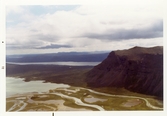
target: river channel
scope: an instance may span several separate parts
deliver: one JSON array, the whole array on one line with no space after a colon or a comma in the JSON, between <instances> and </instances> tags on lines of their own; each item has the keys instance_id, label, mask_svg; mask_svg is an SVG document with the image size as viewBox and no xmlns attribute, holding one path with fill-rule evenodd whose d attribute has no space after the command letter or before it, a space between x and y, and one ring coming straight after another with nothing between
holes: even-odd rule
<instances>
[{"instance_id":1,"label":"river channel","mask_svg":"<svg viewBox=\"0 0 167 116\"><path fill-rule=\"evenodd\" d=\"M47 83L43 83L43 81L36 81L24 82L23 79L10 77L6 77L6 95L7 97L6 102L7 104L6 111L10 112L27 111L89 111L96 110L94 111L126 110L163 110L162 106L163 107L161 102L155 99L142 97L141 96L123 95L117 95L106 93L99 92L91 89L78 87L73 87L69 85L65 84Z\"/></svg>"}]
</instances>

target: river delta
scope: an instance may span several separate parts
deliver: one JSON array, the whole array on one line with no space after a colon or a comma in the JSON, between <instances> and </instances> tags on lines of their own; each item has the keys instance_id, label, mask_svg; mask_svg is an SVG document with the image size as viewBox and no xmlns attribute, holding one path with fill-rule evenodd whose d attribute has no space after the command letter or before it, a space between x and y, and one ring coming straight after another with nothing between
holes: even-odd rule
<instances>
[{"instance_id":1,"label":"river delta","mask_svg":"<svg viewBox=\"0 0 167 116\"><path fill-rule=\"evenodd\" d=\"M139 94L131 95L123 95L100 92L96 90L80 87L76 87L65 84L57 84L59 85L54 87L52 86L49 87L53 89L49 89L48 87L48 91L45 90L36 92L35 90L31 92L30 91L24 92L23 91L19 93L11 95L6 98L6 110L7 112L30 111L108 111L117 110L115 111L124 110L163 110L163 106L162 102L150 96L143 96ZM44 86L51 83L44 83L41 81L35 83L40 83ZM29 81L31 82L23 82L26 83L34 83L34 81ZM39 89L40 88L39 84L38 85Z\"/></svg>"}]
</instances>

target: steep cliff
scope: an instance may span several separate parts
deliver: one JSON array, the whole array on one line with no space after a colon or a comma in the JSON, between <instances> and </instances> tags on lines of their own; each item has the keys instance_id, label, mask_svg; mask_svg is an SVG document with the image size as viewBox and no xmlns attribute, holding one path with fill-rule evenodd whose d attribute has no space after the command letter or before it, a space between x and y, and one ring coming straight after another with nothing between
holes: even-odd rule
<instances>
[{"instance_id":1,"label":"steep cliff","mask_svg":"<svg viewBox=\"0 0 167 116\"><path fill-rule=\"evenodd\" d=\"M124 50L112 51L108 56L103 62L96 66L90 71L88 72L86 80L88 86L95 87L123 87L129 90L136 92L150 95L154 95L162 99L163 97L163 47L158 46L158 47L147 48L137 47L132 48L128 50Z\"/></svg>"}]
</instances>

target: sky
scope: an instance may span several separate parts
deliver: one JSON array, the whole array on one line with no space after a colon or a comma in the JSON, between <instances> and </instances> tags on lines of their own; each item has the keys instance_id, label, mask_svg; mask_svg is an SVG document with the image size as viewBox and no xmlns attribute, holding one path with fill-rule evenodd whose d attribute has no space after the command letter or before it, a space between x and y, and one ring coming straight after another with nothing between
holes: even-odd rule
<instances>
[{"instance_id":1,"label":"sky","mask_svg":"<svg viewBox=\"0 0 167 116\"><path fill-rule=\"evenodd\" d=\"M163 2L160 0L155 0L153 1L149 0L143 1L131 2L131 0L126 0L126 3L118 3L114 2L113 4L106 5L22 5L14 6L16 5L11 5L6 6L6 54L27 54L46 53L69 52L73 51L78 52L95 52L128 49L135 46L148 47L159 46L163 46Z\"/></svg>"}]
</instances>

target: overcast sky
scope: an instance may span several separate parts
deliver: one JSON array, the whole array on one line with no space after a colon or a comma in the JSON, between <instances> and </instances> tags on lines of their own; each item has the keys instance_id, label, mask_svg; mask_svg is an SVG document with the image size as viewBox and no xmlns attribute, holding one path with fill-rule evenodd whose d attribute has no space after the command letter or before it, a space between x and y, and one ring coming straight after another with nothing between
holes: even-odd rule
<instances>
[{"instance_id":1,"label":"overcast sky","mask_svg":"<svg viewBox=\"0 0 167 116\"><path fill-rule=\"evenodd\" d=\"M163 46L163 2L160 0L153 0L139 1L136 3L131 3L131 0L126 0L126 3L123 4L115 3L107 5L63 5L41 6L29 6L31 5L23 6L6 6L6 40L7 54L15 54L38 53L47 53L64 52L75 51L79 52L86 51L108 51L126 49L136 46L150 47L155 46Z\"/></svg>"}]
</instances>

